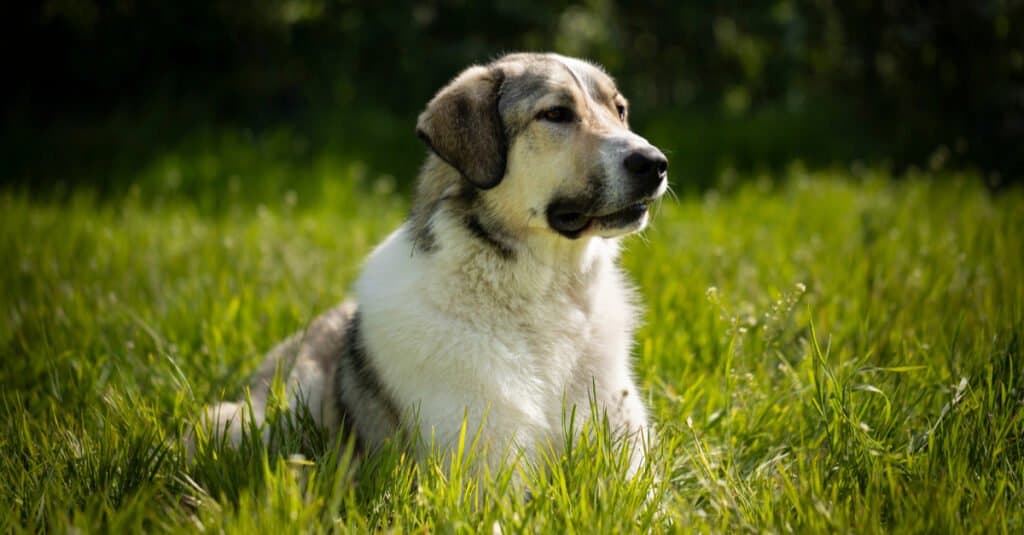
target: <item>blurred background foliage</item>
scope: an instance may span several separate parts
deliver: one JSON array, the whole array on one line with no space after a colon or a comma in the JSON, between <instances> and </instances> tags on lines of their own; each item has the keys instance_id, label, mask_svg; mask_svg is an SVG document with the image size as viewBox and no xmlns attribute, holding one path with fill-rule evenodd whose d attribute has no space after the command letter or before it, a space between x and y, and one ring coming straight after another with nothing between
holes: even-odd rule
<instances>
[{"instance_id":1,"label":"blurred background foliage","mask_svg":"<svg viewBox=\"0 0 1024 535\"><path fill-rule=\"evenodd\" d=\"M49 0L9 4L5 21L7 80L0 89L4 125L0 129L0 168L4 181L46 193L87 185L102 192L119 192L150 172L175 188L189 185L169 161L185 158L198 168L184 174L208 181L244 180L245 167L279 159L286 166L312 165L323 156L354 159L405 187L425 151L412 134L416 114L436 89L466 66L512 50L552 50L593 59L612 72L633 104L633 125L670 154L676 190L697 191L797 161L813 166L861 164L908 168L975 167L994 188L1021 181L1024 169L1024 2L1016 0L939 1L781 0L766 2L462 1L200 0ZM216 155L234 151L240 155L228 161Z\"/></svg>"}]
</instances>

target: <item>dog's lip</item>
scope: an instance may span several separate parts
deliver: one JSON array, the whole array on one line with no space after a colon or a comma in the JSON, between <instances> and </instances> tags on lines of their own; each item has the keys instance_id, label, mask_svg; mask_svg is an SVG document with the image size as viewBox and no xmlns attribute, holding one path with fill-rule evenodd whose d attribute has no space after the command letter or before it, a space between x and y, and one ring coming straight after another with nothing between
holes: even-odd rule
<instances>
[{"instance_id":1,"label":"dog's lip","mask_svg":"<svg viewBox=\"0 0 1024 535\"><path fill-rule=\"evenodd\" d=\"M593 211L577 206L562 206L549 210L549 221L553 228L561 232L576 235L583 232L596 223L603 227L610 228L626 226L634 223L646 214L650 204L656 199L652 197L646 197L625 205L608 210Z\"/></svg>"},{"instance_id":2,"label":"dog's lip","mask_svg":"<svg viewBox=\"0 0 1024 535\"><path fill-rule=\"evenodd\" d=\"M654 199L646 198L617 209L608 211L601 213L589 215L588 217L600 220L609 219L613 219L623 215L629 212L634 212L640 210L646 210L649 205Z\"/></svg>"},{"instance_id":3,"label":"dog's lip","mask_svg":"<svg viewBox=\"0 0 1024 535\"><path fill-rule=\"evenodd\" d=\"M658 198L651 196L637 199L628 203L625 203L617 207L601 210L597 210L577 205L570 205L560 206L551 211L557 215L573 215L590 219L601 219L617 215L623 212L642 206L648 206Z\"/></svg>"},{"instance_id":4,"label":"dog's lip","mask_svg":"<svg viewBox=\"0 0 1024 535\"><path fill-rule=\"evenodd\" d=\"M628 226L641 219L648 211L650 200L644 200L632 204L614 212L600 216L593 217L593 220L601 224L601 226L608 228L612 228Z\"/></svg>"}]
</instances>

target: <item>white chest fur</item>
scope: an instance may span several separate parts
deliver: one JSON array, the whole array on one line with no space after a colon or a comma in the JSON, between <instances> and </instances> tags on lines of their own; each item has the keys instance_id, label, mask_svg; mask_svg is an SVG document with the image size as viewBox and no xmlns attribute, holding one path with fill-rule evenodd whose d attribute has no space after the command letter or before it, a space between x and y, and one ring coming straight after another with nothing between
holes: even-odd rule
<instances>
[{"instance_id":1,"label":"white chest fur","mask_svg":"<svg viewBox=\"0 0 1024 535\"><path fill-rule=\"evenodd\" d=\"M537 444L551 443L560 448L565 413L574 405L585 414L594 390L621 392L632 387L628 358L630 338L635 316L629 293L614 263L617 244L598 238L570 266L548 263L558 258L500 259L477 250L474 242L451 246L431 255L415 254L404 227L392 234L369 258L356 287L368 352L390 395L417 425L424 446L433 440L440 446L449 446L457 438L464 415L471 433L479 429L491 459L503 454L509 445L529 456Z\"/></svg>"}]
</instances>

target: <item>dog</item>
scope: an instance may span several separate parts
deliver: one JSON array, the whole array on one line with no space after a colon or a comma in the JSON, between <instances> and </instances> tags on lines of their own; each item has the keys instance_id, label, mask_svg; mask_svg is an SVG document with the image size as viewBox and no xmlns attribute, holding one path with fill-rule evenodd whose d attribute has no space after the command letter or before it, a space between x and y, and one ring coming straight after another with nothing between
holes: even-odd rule
<instances>
[{"instance_id":1,"label":"dog","mask_svg":"<svg viewBox=\"0 0 1024 535\"><path fill-rule=\"evenodd\" d=\"M667 191L667 159L656 147L629 129L627 102L601 67L585 61L548 53L515 53L465 70L435 95L417 119L416 133L429 147L408 219L370 254L354 286L354 299L329 311L269 352L251 387L249 402L224 402L208 408L204 423L236 445L246 425L263 423L270 388L276 373L282 376L290 410L307 409L319 426L353 441L358 452L371 452L396 435L430 437L434 447L454 447L464 422L486 447L485 462L494 467L512 455L536 462L542 447L564 448L566 410L597 407L615 431L631 442L630 472L644 463L644 446L651 437L647 414L631 370L630 351L638 314L637 297L616 263L622 237L645 229L651 205ZM422 437L416 447L421 456L431 449Z\"/></svg>"}]
</instances>

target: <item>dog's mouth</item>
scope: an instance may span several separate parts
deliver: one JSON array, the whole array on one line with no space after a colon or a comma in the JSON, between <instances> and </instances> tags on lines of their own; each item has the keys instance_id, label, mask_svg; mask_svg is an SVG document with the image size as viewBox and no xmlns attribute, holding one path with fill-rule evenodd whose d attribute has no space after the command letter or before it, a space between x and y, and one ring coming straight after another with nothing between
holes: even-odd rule
<instances>
[{"instance_id":1,"label":"dog's mouth","mask_svg":"<svg viewBox=\"0 0 1024 535\"><path fill-rule=\"evenodd\" d=\"M566 237L575 238L591 227L596 227L602 230L609 230L626 229L630 227L639 226L648 212L650 203L654 199L644 199L620 209L609 212L593 213L571 203L554 203L548 208L547 215L549 225L555 230Z\"/></svg>"}]
</instances>

